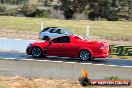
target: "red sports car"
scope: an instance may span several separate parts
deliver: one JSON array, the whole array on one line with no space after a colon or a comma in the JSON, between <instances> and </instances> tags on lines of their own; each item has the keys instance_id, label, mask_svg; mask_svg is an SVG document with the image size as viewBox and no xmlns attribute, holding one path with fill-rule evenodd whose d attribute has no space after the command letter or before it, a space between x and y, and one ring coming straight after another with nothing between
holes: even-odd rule
<instances>
[{"instance_id":1,"label":"red sports car","mask_svg":"<svg viewBox=\"0 0 132 88\"><path fill-rule=\"evenodd\" d=\"M42 42L38 42L30 44L27 48L26 51L28 55L32 55L34 57L39 58L37 57L48 56L58 56L67 57L78 58L78 57L82 60L90 60L94 58L104 58L108 56L109 54L109 47L108 43L104 42L93 41L81 39L81 38L77 36L72 35L70 36L64 36L53 39L48 41Z\"/></svg>"}]
</instances>

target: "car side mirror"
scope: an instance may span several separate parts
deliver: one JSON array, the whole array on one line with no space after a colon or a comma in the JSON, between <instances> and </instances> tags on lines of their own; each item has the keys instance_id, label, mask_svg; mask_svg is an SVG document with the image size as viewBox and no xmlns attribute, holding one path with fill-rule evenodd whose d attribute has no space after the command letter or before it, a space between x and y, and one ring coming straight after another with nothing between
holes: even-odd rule
<instances>
[{"instance_id":1,"label":"car side mirror","mask_svg":"<svg viewBox=\"0 0 132 88\"><path fill-rule=\"evenodd\" d=\"M68 35L68 33L63 33L66 35Z\"/></svg>"}]
</instances>

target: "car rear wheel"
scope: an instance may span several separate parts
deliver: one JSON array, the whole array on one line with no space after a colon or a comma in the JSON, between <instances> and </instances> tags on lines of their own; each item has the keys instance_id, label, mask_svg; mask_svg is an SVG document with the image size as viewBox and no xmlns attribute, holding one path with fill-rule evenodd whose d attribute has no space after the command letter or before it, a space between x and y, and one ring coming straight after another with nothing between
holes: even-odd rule
<instances>
[{"instance_id":1,"label":"car rear wheel","mask_svg":"<svg viewBox=\"0 0 132 88\"><path fill-rule=\"evenodd\" d=\"M92 60L91 55L88 51L84 50L82 51L81 51L79 56L80 58L80 60L86 61L87 60L91 60L91 58Z\"/></svg>"},{"instance_id":2,"label":"car rear wheel","mask_svg":"<svg viewBox=\"0 0 132 88\"><path fill-rule=\"evenodd\" d=\"M49 40L51 39L47 36L44 36L43 39L44 40L48 41Z\"/></svg>"},{"instance_id":3,"label":"car rear wheel","mask_svg":"<svg viewBox=\"0 0 132 88\"><path fill-rule=\"evenodd\" d=\"M37 47L34 47L32 50L32 56L36 58L42 57L42 52L41 48Z\"/></svg>"}]
</instances>

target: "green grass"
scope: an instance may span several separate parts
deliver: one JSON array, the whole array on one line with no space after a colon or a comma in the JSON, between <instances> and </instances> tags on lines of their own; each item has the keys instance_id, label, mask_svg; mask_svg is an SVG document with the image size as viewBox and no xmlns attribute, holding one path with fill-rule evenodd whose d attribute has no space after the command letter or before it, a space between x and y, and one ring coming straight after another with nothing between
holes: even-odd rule
<instances>
[{"instance_id":1,"label":"green grass","mask_svg":"<svg viewBox=\"0 0 132 88\"><path fill-rule=\"evenodd\" d=\"M121 79L117 76L111 76L104 79L108 80L119 80Z\"/></svg>"},{"instance_id":2,"label":"green grass","mask_svg":"<svg viewBox=\"0 0 132 88\"><path fill-rule=\"evenodd\" d=\"M44 19L40 18L32 18L20 17L4 16L0 16L0 31L1 29L10 30L10 29L17 30L26 31L39 32L40 30L40 23L42 19L44 21L44 25L45 27L49 26L53 26L62 27L70 29L73 33L81 35L85 35L86 33L86 25L90 25L90 35L95 36L107 37L114 38L126 38L131 39L132 37L132 22L130 22L124 21L126 22L120 21L115 21L117 22L109 21L96 21L80 20L61 20L57 19L43 18Z\"/></svg>"}]
</instances>

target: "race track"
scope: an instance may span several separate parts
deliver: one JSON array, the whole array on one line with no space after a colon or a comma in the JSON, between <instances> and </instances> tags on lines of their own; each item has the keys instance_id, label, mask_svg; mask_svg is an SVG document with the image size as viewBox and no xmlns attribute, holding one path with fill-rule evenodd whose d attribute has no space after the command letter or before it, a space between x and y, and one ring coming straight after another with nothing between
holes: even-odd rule
<instances>
[{"instance_id":1,"label":"race track","mask_svg":"<svg viewBox=\"0 0 132 88\"><path fill-rule=\"evenodd\" d=\"M10 76L14 76L18 75L28 77L46 77L59 78L73 80L79 80L77 79L81 76L81 72L82 66L89 74L89 78L92 79L103 79L107 77L114 76L116 76L122 79L128 79L132 80L132 67L127 67L115 66L99 64L94 64L98 62L96 61L104 61L102 60L98 60L94 61L95 63L91 62L81 62L78 60L64 60L61 58L42 58L39 60L31 59L31 57L27 58L29 59L16 59L12 58L0 59L0 75L2 76L6 76L6 75Z\"/></svg>"}]
</instances>

